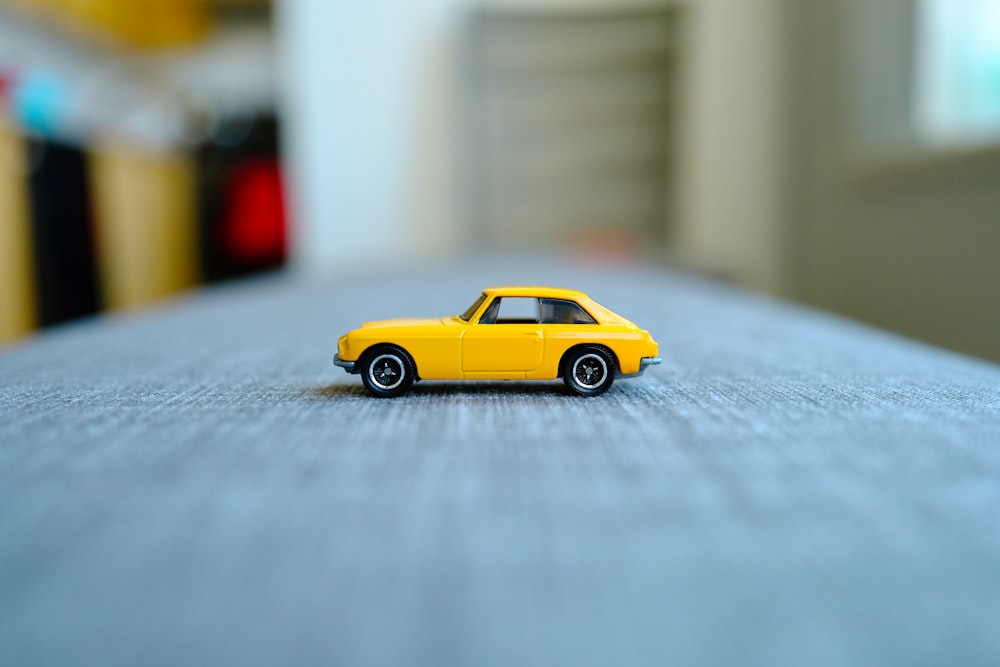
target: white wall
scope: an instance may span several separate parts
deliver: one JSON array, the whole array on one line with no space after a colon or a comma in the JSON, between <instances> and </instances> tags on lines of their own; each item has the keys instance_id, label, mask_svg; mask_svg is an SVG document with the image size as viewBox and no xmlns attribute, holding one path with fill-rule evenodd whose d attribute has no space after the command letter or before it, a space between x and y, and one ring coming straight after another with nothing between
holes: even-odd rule
<instances>
[{"instance_id":1,"label":"white wall","mask_svg":"<svg viewBox=\"0 0 1000 667\"><path fill-rule=\"evenodd\" d=\"M432 139L435 120L452 105L440 98L448 87L441 81L421 82L429 50L426 46L447 31L449 0L399 3L361 2L330 2L326 0L283 0L278 3L278 29L282 63L286 155L288 163L295 256L299 264L311 268L331 268L340 264L398 256L420 239L407 230L413 228L410 195L415 186L413 165L421 142ZM435 163L431 170L441 173L449 167ZM439 62L435 79L443 75ZM416 118L425 113L431 120Z\"/></svg>"}]
</instances>

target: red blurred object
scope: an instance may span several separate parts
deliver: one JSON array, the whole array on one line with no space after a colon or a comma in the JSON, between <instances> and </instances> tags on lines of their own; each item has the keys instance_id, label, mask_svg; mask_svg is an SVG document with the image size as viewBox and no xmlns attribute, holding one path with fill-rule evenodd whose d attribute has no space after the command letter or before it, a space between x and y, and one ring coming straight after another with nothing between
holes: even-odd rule
<instances>
[{"instance_id":1,"label":"red blurred object","mask_svg":"<svg viewBox=\"0 0 1000 667\"><path fill-rule=\"evenodd\" d=\"M244 161L234 167L227 178L225 197L225 212L219 232L222 249L229 259L243 264L258 265L280 264L286 256L286 223L283 187L280 165L276 159L252 158Z\"/></svg>"},{"instance_id":2,"label":"red blurred object","mask_svg":"<svg viewBox=\"0 0 1000 667\"><path fill-rule=\"evenodd\" d=\"M13 87L14 82L14 78L13 74L7 71L0 71L0 105L6 106L11 88Z\"/></svg>"}]
</instances>

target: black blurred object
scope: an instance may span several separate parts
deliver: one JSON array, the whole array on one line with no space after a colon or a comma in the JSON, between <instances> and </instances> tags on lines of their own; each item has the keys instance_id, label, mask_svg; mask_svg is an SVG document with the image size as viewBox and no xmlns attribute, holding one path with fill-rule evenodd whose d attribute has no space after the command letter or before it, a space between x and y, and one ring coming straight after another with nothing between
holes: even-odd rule
<instances>
[{"instance_id":1,"label":"black blurred object","mask_svg":"<svg viewBox=\"0 0 1000 667\"><path fill-rule=\"evenodd\" d=\"M284 264L286 256L285 214L279 163L279 129L277 119L272 115L260 116L236 116L220 121L209 140L198 150L197 175L199 186L199 220L202 274L206 282L214 282L277 268Z\"/></svg>"},{"instance_id":2,"label":"black blurred object","mask_svg":"<svg viewBox=\"0 0 1000 667\"><path fill-rule=\"evenodd\" d=\"M99 287L95 253L93 216L86 154L79 148L49 139L33 137L28 140L30 167L29 183L35 272L37 288L39 323L46 326L93 314L99 309Z\"/></svg>"}]
</instances>

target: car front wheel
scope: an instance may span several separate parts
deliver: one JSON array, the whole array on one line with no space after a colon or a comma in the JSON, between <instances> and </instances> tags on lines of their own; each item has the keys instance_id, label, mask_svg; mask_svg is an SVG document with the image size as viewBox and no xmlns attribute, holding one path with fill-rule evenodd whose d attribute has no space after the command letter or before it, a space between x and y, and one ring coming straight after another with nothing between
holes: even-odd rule
<instances>
[{"instance_id":1,"label":"car front wheel","mask_svg":"<svg viewBox=\"0 0 1000 667\"><path fill-rule=\"evenodd\" d=\"M412 359L403 349L390 345L380 345L365 353L362 368L362 379L365 386L375 397L388 398L399 396L406 393L412 385L416 377L416 369Z\"/></svg>"},{"instance_id":2,"label":"car front wheel","mask_svg":"<svg viewBox=\"0 0 1000 667\"><path fill-rule=\"evenodd\" d=\"M582 396L593 396L603 393L609 389L614 381L617 369L613 356L603 348L595 346L587 346L572 351L567 359L564 367L563 378L566 385L572 392Z\"/></svg>"}]
</instances>

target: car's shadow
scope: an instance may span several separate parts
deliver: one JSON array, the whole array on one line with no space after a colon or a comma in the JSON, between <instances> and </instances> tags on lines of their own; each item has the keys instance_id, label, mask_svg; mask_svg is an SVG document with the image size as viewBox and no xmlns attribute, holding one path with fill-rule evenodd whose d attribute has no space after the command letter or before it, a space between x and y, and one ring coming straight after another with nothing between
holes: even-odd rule
<instances>
[{"instance_id":1,"label":"car's shadow","mask_svg":"<svg viewBox=\"0 0 1000 667\"><path fill-rule=\"evenodd\" d=\"M416 383L401 399L434 396L449 397L462 396L538 396L543 395L573 397L561 382L478 381L464 382L434 381ZM326 386L307 389L304 393L308 397L317 399L374 398L362 385L332 384Z\"/></svg>"},{"instance_id":2,"label":"car's shadow","mask_svg":"<svg viewBox=\"0 0 1000 667\"><path fill-rule=\"evenodd\" d=\"M303 394L311 398L333 399L332 398L366 397L370 396L369 392L361 385L332 384L327 386L310 388L305 390Z\"/></svg>"}]
</instances>

